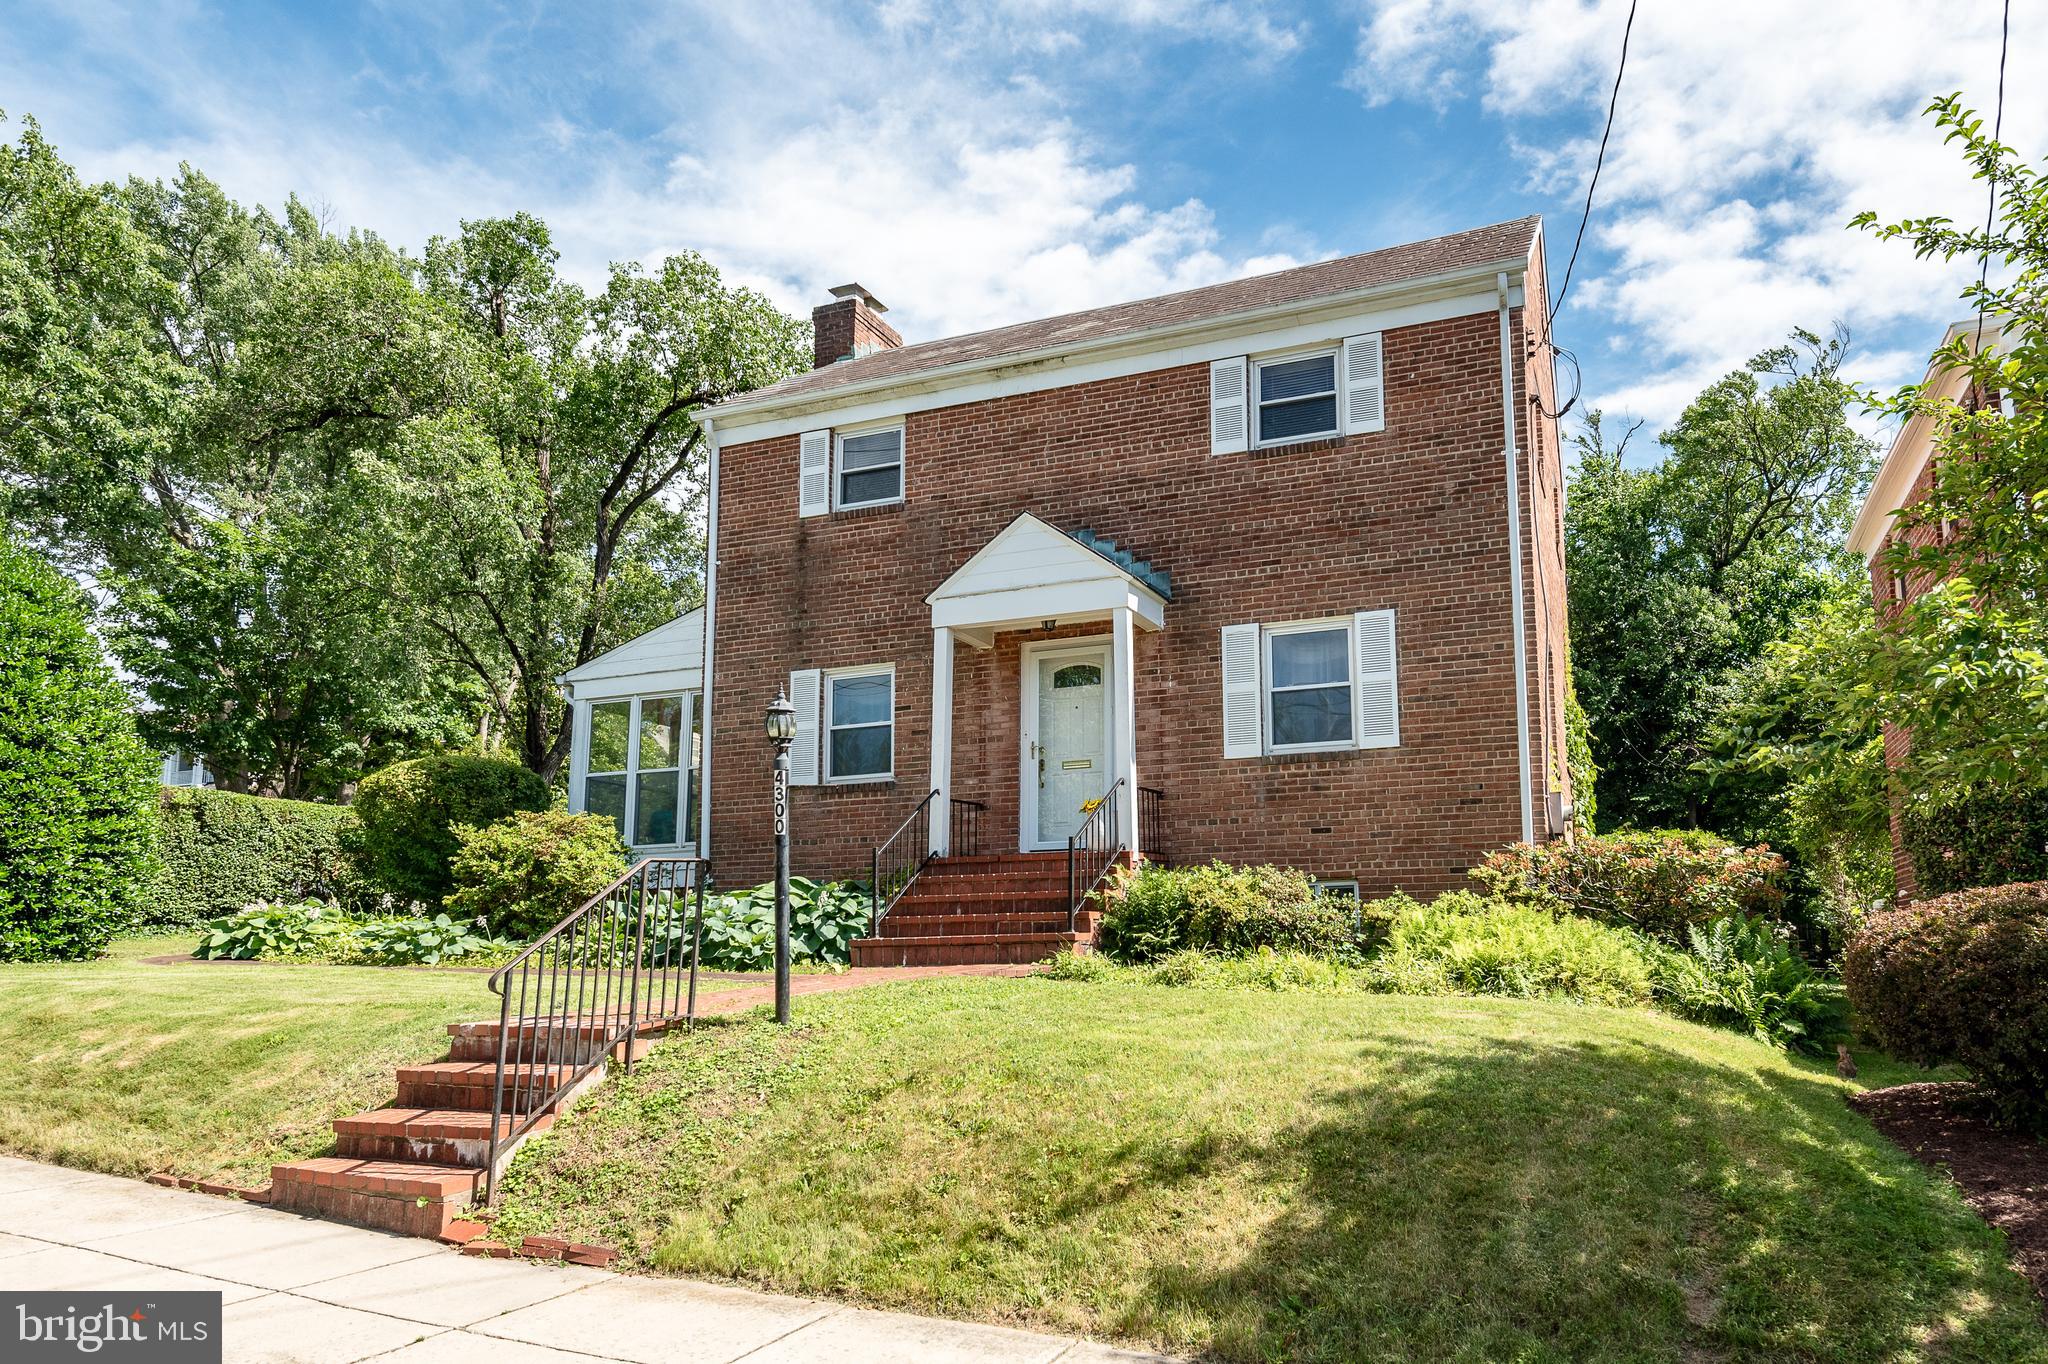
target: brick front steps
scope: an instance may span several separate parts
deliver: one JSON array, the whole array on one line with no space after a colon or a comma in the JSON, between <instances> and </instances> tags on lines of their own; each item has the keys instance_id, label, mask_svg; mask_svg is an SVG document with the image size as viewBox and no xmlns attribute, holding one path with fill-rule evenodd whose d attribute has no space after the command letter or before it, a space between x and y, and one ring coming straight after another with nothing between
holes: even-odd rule
<instances>
[{"instance_id":1,"label":"brick front steps","mask_svg":"<svg viewBox=\"0 0 2048 1364\"><path fill-rule=\"evenodd\" d=\"M419 1236L443 1236L476 1196L489 1155L500 1024L490 1021L449 1024L450 1056L443 1061L397 1068L397 1105L335 1119L336 1154L273 1166L270 1205ZM513 1023L514 1048L531 1062L507 1068L508 1094L527 1076L545 1093L599 1053L613 1025L601 1019L565 1027L559 1020L529 1019ZM541 1113L527 1135L546 1130L562 1109L605 1075L601 1066ZM611 1059L638 1058L652 1045L647 1036L666 1025L660 1021L643 1023L641 1036L612 1048ZM508 1162L516 1144L499 1153L499 1169ZM499 1125L507 1133L517 1120L508 1114Z\"/></svg>"},{"instance_id":2,"label":"brick front steps","mask_svg":"<svg viewBox=\"0 0 2048 1364\"><path fill-rule=\"evenodd\" d=\"M933 861L883 919L876 937L856 940L851 949L854 967L1035 963L1058 953L1091 950L1098 921L1094 911L1080 912L1069 930L1067 857L1065 852L940 858Z\"/></svg>"}]
</instances>

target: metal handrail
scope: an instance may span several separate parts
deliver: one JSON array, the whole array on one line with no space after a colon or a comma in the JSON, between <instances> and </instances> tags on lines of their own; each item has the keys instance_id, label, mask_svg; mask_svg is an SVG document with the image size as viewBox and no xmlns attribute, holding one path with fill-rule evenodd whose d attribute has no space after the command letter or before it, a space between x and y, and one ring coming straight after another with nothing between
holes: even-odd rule
<instances>
[{"instance_id":1,"label":"metal handrail","mask_svg":"<svg viewBox=\"0 0 2048 1364\"><path fill-rule=\"evenodd\" d=\"M1081 825L1067 840L1068 932L1075 932L1082 902L1100 885L1118 858L1128 850L1121 833L1120 807L1125 778L1119 777L1102 797L1089 808Z\"/></svg>"},{"instance_id":2,"label":"metal handrail","mask_svg":"<svg viewBox=\"0 0 2048 1364\"><path fill-rule=\"evenodd\" d=\"M893 907L934 856L930 840L930 808L941 792L933 788L887 839L873 850L871 856L871 909L869 938L879 936L879 922ZM885 856L892 856L888 877L885 882L883 864Z\"/></svg>"},{"instance_id":3,"label":"metal handrail","mask_svg":"<svg viewBox=\"0 0 2048 1364\"><path fill-rule=\"evenodd\" d=\"M500 1158L566 1093L599 1066L624 1041L627 1068L633 1064L632 1044L644 1022L681 1018L694 1025L708 861L699 857L644 857L487 978L501 1000L490 1132L481 1202L488 1203L496 1191ZM679 914L689 918L686 946ZM687 958L687 986L681 964Z\"/></svg>"},{"instance_id":4,"label":"metal handrail","mask_svg":"<svg viewBox=\"0 0 2048 1364\"><path fill-rule=\"evenodd\" d=\"M1165 793L1160 789L1141 786L1138 790L1139 799L1138 816L1139 847L1146 863L1170 864L1163 808Z\"/></svg>"},{"instance_id":5,"label":"metal handrail","mask_svg":"<svg viewBox=\"0 0 2048 1364\"><path fill-rule=\"evenodd\" d=\"M982 818L989 807L983 802L950 797L950 836L948 853L952 856L977 856L981 854Z\"/></svg>"}]
</instances>

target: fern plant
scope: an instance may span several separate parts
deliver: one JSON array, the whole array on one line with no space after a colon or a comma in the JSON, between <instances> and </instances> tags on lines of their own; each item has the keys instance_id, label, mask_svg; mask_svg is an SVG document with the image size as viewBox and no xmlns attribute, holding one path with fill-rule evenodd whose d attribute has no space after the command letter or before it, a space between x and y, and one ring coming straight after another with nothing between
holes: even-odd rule
<instances>
[{"instance_id":1,"label":"fern plant","mask_svg":"<svg viewBox=\"0 0 2048 1364\"><path fill-rule=\"evenodd\" d=\"M1739 1029L1778 1049L1817 1050L1840 1007L1841 990L1818 973L1763 918L1738 914L1724 916L1686 928L1687 950L1658 952L1654 986L1669 1011L1698 1022Z\"/></svg>"}]
</instances>

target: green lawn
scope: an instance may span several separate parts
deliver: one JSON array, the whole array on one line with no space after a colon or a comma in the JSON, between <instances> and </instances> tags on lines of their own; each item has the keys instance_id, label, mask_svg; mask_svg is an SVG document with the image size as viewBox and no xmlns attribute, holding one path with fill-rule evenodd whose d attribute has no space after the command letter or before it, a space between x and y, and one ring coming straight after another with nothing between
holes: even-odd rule
<instances>
[{"instance_id":1,"label":"green lawn","mask_svg":"<svg viewBox=\"0 0 2048 1364\"><path fill-rule=\"evenodd\" d=\"M483 973L291 964L147 965L141 958L188 951L197 935L118 941L107 958L79 965L0 966L0 1151L83 1168L130 1174L166 1168L182 1174L261 1183L273 1162L321 1153L330 1146L332 1118L391 1102L396 1065L444 1056L448 1022L498 1015Z\"/></svg>"},{"instance_id":2,"label":"green lawn","mask_svg":"<svg viewBox=\"0 0 2048 1364\"><path fill-rule=\"evenodd\" d=\"M2048 1361L2040 1304L2007 1262L2000 1237L1847 1108L1832 1067L1788 1060L1749 1040L1643 1012L1492 1000L1327 996L976 979L887 987L798 1000L800 1029L780 1037L757 1014L663 1042L631 1078L617 1077L521 1156L499 1218L506 1233L553 1231L622 1245L639 1265L954 1315L1012 1321L1237 1360L1682 1361ZM1864 1082L1893 1084L1914 1074L1867 1055Z\"/></svg>"}]
</instances>

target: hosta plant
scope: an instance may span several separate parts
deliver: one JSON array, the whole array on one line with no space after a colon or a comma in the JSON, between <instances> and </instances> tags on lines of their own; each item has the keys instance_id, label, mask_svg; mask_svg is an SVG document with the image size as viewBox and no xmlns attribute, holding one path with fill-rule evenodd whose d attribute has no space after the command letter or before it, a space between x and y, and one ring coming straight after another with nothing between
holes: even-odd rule
<instances>
[{"instance_id":1,"label":"hosta plant","mask_svg":"<svg viewBox=\"0 0 2048 1364\"><path fill-rule=\"evenodd\" d=\"M455 920L444 912L431 916L382 919L363 922L355 932L355 955L365 962L380 965L433 965L487 953L501 953L511 945L481 932L477 923Z\"/></svg>"},{"instance_id":2,"label":"hosta plant","mask_svg":"<svg viewBox=\"0 0 2048 1364\"><path fill-rule=\"evenodd\" d=\"M248 959L325 955L348 940L356 923L340 909L314 900L296 904L257 902L232 915L217 918L205 924L193 955L206 959Z\"/></svg>"}]
</instances>

